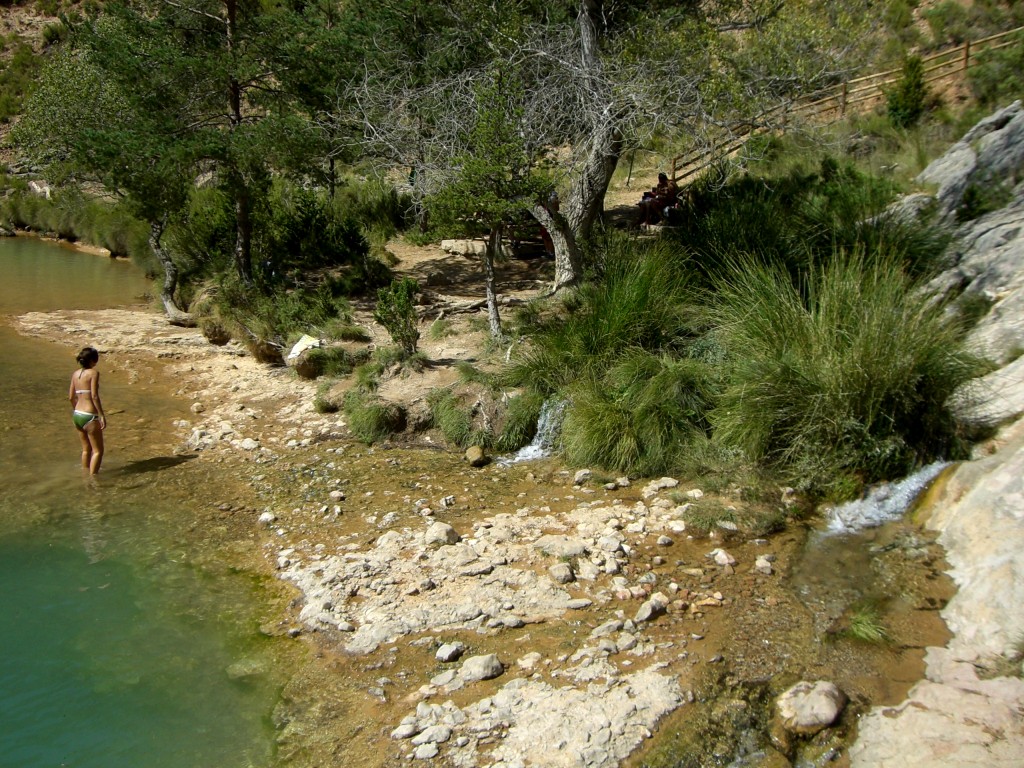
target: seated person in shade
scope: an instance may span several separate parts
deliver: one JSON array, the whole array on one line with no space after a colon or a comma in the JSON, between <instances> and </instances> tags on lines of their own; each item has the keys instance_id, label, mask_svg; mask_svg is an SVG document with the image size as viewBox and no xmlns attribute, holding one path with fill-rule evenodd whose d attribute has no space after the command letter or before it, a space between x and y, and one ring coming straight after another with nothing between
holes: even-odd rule
<instances>
[{"instance_id":1,"label":"seated person in shade","mask_svg":"<svg viewBox=\"0 0 1024 768\"><path fill-rule=\"evenodd\" d=\"M676 201L678 190L676 183L668 178L667 174L661 172L658 176L658 184L649 192L645 192L643 198L639 204L640 210L639 225L647 225L657 223L662 217L662 211L674 205Z\"/></svg>"}]
</instances>

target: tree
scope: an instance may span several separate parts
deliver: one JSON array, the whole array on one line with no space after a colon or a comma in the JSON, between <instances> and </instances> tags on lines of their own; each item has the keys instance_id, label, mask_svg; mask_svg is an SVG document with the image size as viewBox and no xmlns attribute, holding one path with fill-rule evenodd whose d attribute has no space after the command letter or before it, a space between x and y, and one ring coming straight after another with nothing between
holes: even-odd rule
<instances>
[{"instance_id":1,"label":"tree","mask_svg":"<svg viewBox=\"0 0 1024 768\"><path fill-rule=\"evenodd\" d=\"M497 302L494 266L507 227L522 218L522 212L546 197L551 184L533 173L534 163L523 139L525 133L523 104L525 97L523 86L514 73L499 67L492 70L491 79L477 85L476 114L464 142L465 152L452 161L452 176L427 203L432 219L474 236L482 230L487 235L483 259L489 324L492 337L500 341L503 337Z\"/></svg>"},{"instance_id":2,"label":"tree","mask_svg":"<svg viewBox=\"0 0 1024 768\"><path fill-rule=\"evenodd\" d=\"M37 162L48 165L53 175L98 182L127 203L132 212L150 225L149 245L165 273L160 298L172 324L191 325L192 319L181 308L175 298L179 268L161 243L169 219L184 205L195 174L196 155L193 148L177 139L175 127L166 110L157 108L138 98L139 92L124 88L120 82L106 76L86 47L76 51L60 51L48 65L24 115L12 135L15 142ZM106 31L112 36L121 36L126 30L115 26ZM173 95L165 92L163 108L173 104Z\"/></svg>"},{"instance_id":3,"label":"tree","mask_svg":"<svg viewBox=\"0 0 1024 768\"><path fill-rule=\"evenodd\" d=\"M200 172L212 173L212 182L221 185L232 200L235 228L232 258L239 280L251 285L254 213L267 189L272 172L290 167L308 167L311 155L323 156L309 113L310 104L298 98L304 87L302 77L322 73L321 59L337 50L322 43L321 15L306 21L298 9L246 0L110 0L98 17L70 24L70 43L105 88L116 92L131 119L117 120L113 130L107 117L96 110L87 111L88 120L66 127L64 145L78 172L112 182L117 175L130 194L140 204L154 185L117 169L119 153L125 148L140 174L167 165L162 158L171 157L183 173L190 169L193 181ZM169 215L171 201L144 201ZM167 216L150 213L150 222L167 221ZM93 90L72 95L87 102ZM36 121L33 128L45 134L48 128ZM104 141L112 150L103 152Z\"/></svg>"},{"instance_id":4,"label":"tree","mask_svg":"<svg viewBox=\"0 0 1024 768\"><path fill-rule=\"evenodd\" d=\"M759 83L742 76L756 73L749 53L766 27L780 21L786 8L781 0L724 0L680 3L583 0L542 4L519 0L492 3L483 14L478 4L457 0L435 3L433 38L446 41L457 51L423 81L401 77L389 59L375 59L357 89L355 99L368 146L382 158L417 170L417 180L430 194L449 177L450 159L464 154L459 138L467 135L464 123L477 113L470 108L479 82L487 78L492 61L515 68L525 85L523 144L538 166L546 167L560 190L561 208L556 212L535 202L529 210L552 235L556 258L555 289L575 283L581 275L580 243L587 240L603 212L605 194L621 154L628 148L646 145L656 135L685 128L696 144L712 129L719 134L729 129L732 115L739 130L747 131L754 120L764 120L766 103L783 101L807 81ZM822 79L835 69L830 63L844 50L831 42L834 35L793 52L805 66L790 66L791 71ZM831 0L800 5L802 15L836 3ZM745 40L728 48L722 41L740 36ZM463 47L453 45L452 29L460 33Z\"/></svg>"}]
</instances>

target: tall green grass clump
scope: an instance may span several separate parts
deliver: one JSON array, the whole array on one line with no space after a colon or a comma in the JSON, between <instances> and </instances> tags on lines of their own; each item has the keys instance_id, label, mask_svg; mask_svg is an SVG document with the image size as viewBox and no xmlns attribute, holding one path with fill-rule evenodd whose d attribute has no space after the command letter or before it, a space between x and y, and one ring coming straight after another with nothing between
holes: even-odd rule
<instances>
[{"instance_id":1,"label":"tall green grass clump","mask_svg":"<svg viewBox=\"0 0 1024 768\"><path fill-rule=\"evenodd\" d=\"M507 403L502 429L495 441L495 448L500 451L507 452L514 451L530 443L536 434L538 422L543 404L543 398L536 393L525 392L517 396L510 398Z\"/></svg>"},{"instance_id":2,"label":"tall green grass clump","mask_svg":"<svg viewBox=\"0 0 1024 768\"><path fill-rule=\"evenodd\" d=\"M484 430L474 428L472 409L463 402L451 391L443 388L432 390L428 395L428 402L434 426L442 433L448 442L460 448L466 448L473 444L488 447L493 443L493 436Z\"/></svg>"},{"instance_id":3,"label":"tall green grass clump","mask_svg":"<svg viewBox=\"0 0 1024 768\"><path fill-rule=\"evenodd\" d=\"M670 471L678 466L687 449L707 436L707 414L715 398L716 388L713 369L700 360L673 357L634 349L600 375L593 373L570 388L568 394L570 405L566 411L561 438L564 455L570 463L585 466L596 465L618 472L647 475Z\"/></svg>"},{"instance_id":4,"label":"tall green grass clump","mask_svg":"<svg viewBox=\"0 0 1024 768\"><path fill-rule=\"evenodd\" d=\"M829 262L808 272L805 287L795 286L783 267L736 259L730 273L719 280L713 313L727 355L723 373L725 382L720 399L710 416L716 442L739 449L779 470L793 485L821 495L843 495L863 483L901 476L922 462L941 457L961 457L966 447L945 404L958 385L980 372L979 362L963 351L961 326L955 317L945 315L943 306L921 294L919 283L908 276L897 259L884 253L868 259L862 251L837 252Z\"/></svg>"},{"instance_id":5,"label":"tall green grass clump","mask_svg":"<svg viewBox=\"0 0 1024 768\"><path fill-rule=\"evenodd\" d=\"M566 300L564 310L552 318L537 321L536 332L530 343L513 362L506 374L510 382L546 396L562 392L578 380L588 377L601 377L629 351L641 348L655 353L681 351L692 335L691 293L685 265L677 250L667 243L645 245L620 239L609 242L603 257L603 273L598 280L585 284Z\"/></svg>"},{"instance_id":6,"label":"tall green grass clump","mask_svg":"<svg viewBox=\"0 0 1024 768\"><path fill-rule=\"evenodd\" d=\"M359 440L367 444L378 442L405 428L405 413L398 405L384 401L370 394L354 389L345 394L342 407L346 416L349 429Z\"/></svg>"},{"instance_id":7,"label":"tall green grass clump","mask_svg":"<svg viewBox=\"0 0 1024 768\"><path fill-rule=\"evenodd\" d=\"M628 473L663 472L680 465L682 455L695 440L706 436L706 414L715 396L714 374L690 282L690 266L683 252L666 241L647 245L611 239L599 257L602 274L567 300L563 312L549 319L536 320L537 333L508 371L508 379L537 397L567 399L560 446L568 462Z\"/></svg>"}]
</instances>

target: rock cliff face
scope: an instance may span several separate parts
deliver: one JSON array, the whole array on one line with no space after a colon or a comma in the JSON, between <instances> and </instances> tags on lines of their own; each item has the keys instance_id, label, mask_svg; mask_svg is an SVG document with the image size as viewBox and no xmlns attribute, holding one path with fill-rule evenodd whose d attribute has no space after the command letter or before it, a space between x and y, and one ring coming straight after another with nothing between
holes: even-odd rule
<instances>
[{"instance_id":1,"label":"rock cliff face","mask_svg":"<svg viewBox=\"0 0 1024 768\"><path fill-rule=\"evenodd\" d=\"M1005 207L960 226L948 255L949 266L931 287L959 293L958 302L974 301L991 307L968 337L973 349L1001 367L960 392L955 402L959 417L972 428L999 431L996 437L984 445L983 455L958 467L932 504L926 524L939 533L959 591L942 613L954 636L945 648L928 648L926 679L916 685L898 707L877 708L862 719L859 738L851 751L851 765L866 768L933 766L1019 766L1024 764L1024 683L1018 655L1024 635L1024 447L1024 283L1024 184L1017 181L1024 163L1024 113L1019 102L982 121L918 178L937 187L936 201L940 215L951 221L972 184L1002 185L1012 190L1012 200ZM998 659L1016 658L1015 676L996 676L1009 667Z\"/></svg>"}]
</instances>

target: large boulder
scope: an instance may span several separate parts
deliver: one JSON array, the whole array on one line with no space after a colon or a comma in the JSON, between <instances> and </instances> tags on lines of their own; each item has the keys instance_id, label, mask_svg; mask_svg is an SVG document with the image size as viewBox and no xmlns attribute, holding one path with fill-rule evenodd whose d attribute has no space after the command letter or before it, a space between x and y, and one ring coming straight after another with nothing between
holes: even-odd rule
<instances>
[{"instance_id":1,"label":"large boulder","mask_svg":"<svg viewBox=\"0 0 1024 768\"><path fill-rule=\"evenodd\" d=\"M931 163L917 178L918 183L937 185L936 195L942 217L952 219L963 201L965 192L972 185L986 185L1009 181L1011 186L1015 184L1018 172L1024 168L1024 111L1019 100L979 122L941 157Z\"/></svg>"}]
</instances>

